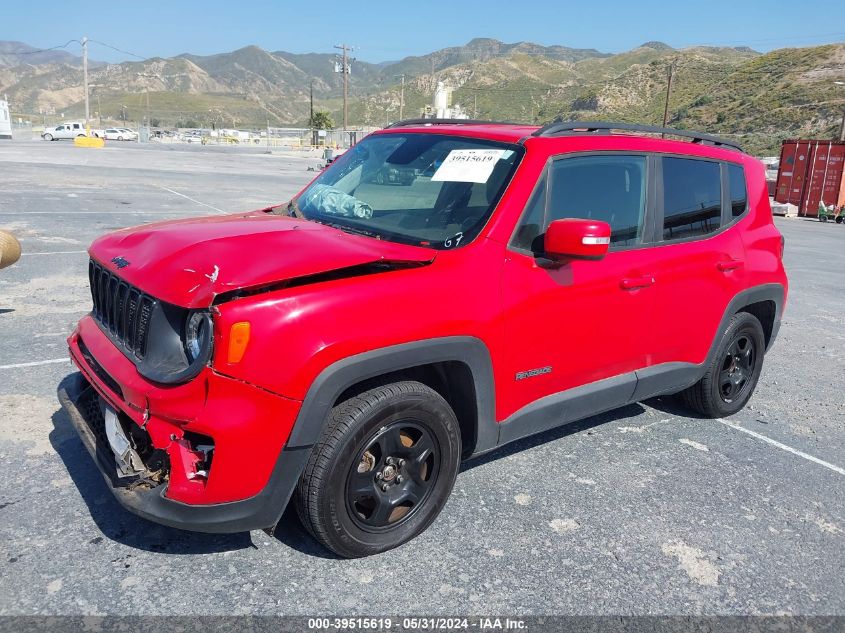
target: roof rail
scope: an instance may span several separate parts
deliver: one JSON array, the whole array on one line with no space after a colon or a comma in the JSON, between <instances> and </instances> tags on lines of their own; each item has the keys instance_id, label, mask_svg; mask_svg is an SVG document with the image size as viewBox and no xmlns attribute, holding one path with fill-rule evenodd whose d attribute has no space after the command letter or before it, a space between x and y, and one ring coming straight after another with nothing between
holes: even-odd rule
<instances>
[{"instance_id":1,"label":"roof rail","mask_svg":"<svg viewBox=\"0 0 845 633\"><path fill-rule=\"evenodd\" d=\"M529 124L506 121L478 120L470 119L449 119L427 118L416 118L398 121L387 126L385 129L423 125L476 125L485 124L524 126L530 125Z\"/></svg>"},{"instance_id":2,"label":"roof rail","mask_svg":"<svg viewBox=\"0 0 845 633\"><path fill-rule=\"evenodd\" d=\"M689 130L685 130L627 123L599 121L572 121L551 123L533 132L531 136L548 137L591 133L596 134L609 133L613 130L619 130L667 135L692 139L692 143L709 144L728 148L743 152L741 146L734 141Z\"/></svg>"}]
</instances>

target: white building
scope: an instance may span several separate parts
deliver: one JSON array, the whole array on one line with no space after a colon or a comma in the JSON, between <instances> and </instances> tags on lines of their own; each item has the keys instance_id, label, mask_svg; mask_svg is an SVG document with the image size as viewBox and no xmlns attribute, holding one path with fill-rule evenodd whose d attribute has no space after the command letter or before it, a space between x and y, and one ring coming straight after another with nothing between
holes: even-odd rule
<instances>
[{"instance_id":1,"label":"white building","mask_svg":"<svg viewBox=\"0 0 845 633\"><path fill-rule=\"evenodd\" d=\"M445 86L444 82L438 82L434 96L433 105L426 108L423 114L425 118L452 119L467 119L468 117L459 104L451 105L451 98L452 88Z\"/></svg>"},{"instance_id":2,"label":"white building","mask_svg":"<svg viewBox=\"0 0 845 633\"><path fill-rule=\"evenodd\" d=\"M5 100L0 100L0 139L11 139L12 137L11 119L8 104Z\"/></svg>"}]
</instances>

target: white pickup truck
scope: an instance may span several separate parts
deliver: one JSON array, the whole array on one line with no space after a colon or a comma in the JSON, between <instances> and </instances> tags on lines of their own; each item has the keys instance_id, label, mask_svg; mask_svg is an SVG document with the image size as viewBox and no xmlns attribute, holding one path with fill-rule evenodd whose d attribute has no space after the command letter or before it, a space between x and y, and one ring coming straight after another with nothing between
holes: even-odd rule
<instances>
[{"instance_id":1,"label":"white pickup truck","mask_svg":"<svg viewBox=\"0 0 845 633\"><path fill-rule=\"evenodd\" d=\"M81 122L70 122L54 127L47 127L41 135L41 138L48 141L63 139L72 139L81 136L86 136L85 124Z\"/></svg>"}]
</instances>

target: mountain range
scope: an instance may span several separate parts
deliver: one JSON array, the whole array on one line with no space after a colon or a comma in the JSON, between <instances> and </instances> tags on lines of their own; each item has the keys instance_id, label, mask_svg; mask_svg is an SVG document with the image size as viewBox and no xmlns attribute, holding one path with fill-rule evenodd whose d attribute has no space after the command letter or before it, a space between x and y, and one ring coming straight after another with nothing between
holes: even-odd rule
<instances>
[{"instance_id":1,"label":"mountain range","mask_svg":"<svg viewBox=\"0 0 845 633\"><path fill-rule=\"evenodd\" d=\"M401 79L404 75L404 117L416 117L430 103L438 81L452 88L452 103L460 104L471 117L543 123L555 119L606 119L661 124L670 67L673 78L669 109L669 124L737 137L752 151L772 152L786 136L830 136L836 132L845 104L845 88L834 83L845 80L845 44L775 50L764 55L746 47L694 47L675 49L661 42L649 42L624 53L610 54L594 50L477 38L462 46L441 49L428 54L380 64L352 61L350 77L350 125L380 126L399 117ZM159 125L222 125L243 127L305 125L309 110L309 92L313 90L315 109L330 111L338 124L342 118L342 75L336 72L336 55L320 53L297 54L248 46L231 52L204 56L188 54L114 64L90 63L91 110L109 120L139 120L148 114ZM0 93L8 95L14 115L52 121L62 113L73 119L82 115L84 99L80 58L63 50L40 51L20 42L0 42Z\"/></svg>"}]
</instances>

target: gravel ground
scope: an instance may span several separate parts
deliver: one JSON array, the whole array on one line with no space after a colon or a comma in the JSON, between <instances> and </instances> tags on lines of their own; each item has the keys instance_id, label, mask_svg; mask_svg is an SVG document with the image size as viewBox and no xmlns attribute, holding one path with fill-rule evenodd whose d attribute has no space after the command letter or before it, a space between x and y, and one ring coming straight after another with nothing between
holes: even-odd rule
<instances>
[{"instance_id":1,"label":"gravel ground","mask_svg":"<svg viewBox=\"0 0 845 633\"><path fill-rule=\"evenodd\" d=\"M64 339L75 321L89 309L85 248L99 233L156 220L241 210L284 201L311 177L315 156L192 147L150 147L112 143L103 150L84 150L66 143L0 142L0 227L16 231L26 253L18 264L0 272L0 591L0 614L470 614L782 614L845 615L845 439L843 381L845 374L845 227L801 220L776 220L785 237L791 296L779 339L767 359L762 379L749 407L725 423L690 418L669 398L632 405L517 444L465 464L448 505L436 523L420 537L394 551L363 560L336 560L304 534L289 511L275 537L259 532L219 536L187 533L149 523L126 512L115 502L56 400L55 387L70 371Z\"/></svg>"}]
</instances>

